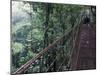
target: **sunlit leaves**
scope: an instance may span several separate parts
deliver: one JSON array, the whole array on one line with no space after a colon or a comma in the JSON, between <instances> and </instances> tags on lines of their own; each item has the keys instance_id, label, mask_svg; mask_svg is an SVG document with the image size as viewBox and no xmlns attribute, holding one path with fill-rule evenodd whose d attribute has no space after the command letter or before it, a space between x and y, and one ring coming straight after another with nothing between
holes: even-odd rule
<instances>
[{"instance_id":1,"label":"sunlit leaves","mask_svg":"<svg viewBox=\"0 0 100 75\"><path fill-rule=\"evenodd\" d=\"M22 51L23 45L20 43L12 43L12 48L13 52L12 50L13 54L14 54L18 53Z\"/></svg>"}]
</instances>

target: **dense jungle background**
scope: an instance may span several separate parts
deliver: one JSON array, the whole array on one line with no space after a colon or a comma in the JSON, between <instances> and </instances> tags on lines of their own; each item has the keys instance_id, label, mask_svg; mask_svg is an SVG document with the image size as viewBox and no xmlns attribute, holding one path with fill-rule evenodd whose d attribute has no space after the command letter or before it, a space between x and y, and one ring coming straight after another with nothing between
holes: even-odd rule
<instances>
[{"instance_id":1,"label":"dense jungle background","mask_svg":"<svg viewBox=\"0 0 100 75\"><path fill-rule=\"evenodd\" d=\"M67 38L62 39L62 41L48 51L47 54L43 54L40 59L35 61L35 64L32 64L29 68L25 73L30 73L45 72L58 71L68 70L68 67L66 70L64 63L62 68L61 66L64 59L67 55L66 61L69 60L73 46L73 40L75 37L77 27L79 24L80 20L84 18L87 15L90 19L93 24L93 25L90 26L95 30L96 26L95 27L96 21L95 13L93 11L95 10L91 10L92 6L78 5L64 4L48 3L36 2L18 1L12 1L12 15L11 19L12 23L11 28L11 66L11 72L14 72L20 67L32 58L34 57L41 51L45 48L47 47L54 42L55 42L55 40L63 36L66 33L70 33L68 32L73 31L66 37L70 37L66 39ZM52 61L53 62L53 66L54 67L50 68L52 65ZM76 26L76 30L75 28ZM58 67L59 65L60 67ZM62 69L63 67L63 70Z\"/></svg>"}]
</instances>

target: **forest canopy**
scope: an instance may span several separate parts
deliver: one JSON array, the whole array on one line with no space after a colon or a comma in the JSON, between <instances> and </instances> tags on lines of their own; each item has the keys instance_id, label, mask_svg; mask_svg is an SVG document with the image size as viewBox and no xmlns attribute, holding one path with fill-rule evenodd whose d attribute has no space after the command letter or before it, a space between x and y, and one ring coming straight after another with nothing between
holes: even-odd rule
<instances>
[{"instance_id":1,"label":"forest canopy","mask_svg":"<svg viewBox=\"0 0 100 75\"><path fill-rule=\"evenodd\" d=\"M74 27L77 26L80 20L80 16L84 16L83 13L92 15L91 10L90 11L91 7L89 6L79 5L65 4L47 3L37 2L19 1L12 1L12 17L11 22L12 20L11 31L12 29L11 34L12 40L11 38L11 43L12 67L11 65L12 72L16 71L18 68L24 64L29 60L36 55L42 50L50 44L51 44L57 39L62 36L66 33L67 33L71 30L75 31ZM67 40L67 42L63 42L51 50L51 51L51 55L49 51L47 55L44 54L40 61L37 60L37 64L35 65L33 65L28 69L27 73L38 72L45 72L45 71L51 62L48 63L48 61L53 61L52 60L52 58L56 58L55 59L60 62L56 65L56 66L60 64L63 59L63 57L67 55L70 56L70 50L71 50L73 45L72 44L72 34L70 38L65 40ZM95 21L92 19L95 19L95 16L92 16L91 19L91 21ZM58 52L57 52L53 51L53 50L58 50ZM49 60L49 56L51 59ZM54 52L53 54L52 51ZM56 56L55 55L56 52Z\"/></svg>"}]
</instances>

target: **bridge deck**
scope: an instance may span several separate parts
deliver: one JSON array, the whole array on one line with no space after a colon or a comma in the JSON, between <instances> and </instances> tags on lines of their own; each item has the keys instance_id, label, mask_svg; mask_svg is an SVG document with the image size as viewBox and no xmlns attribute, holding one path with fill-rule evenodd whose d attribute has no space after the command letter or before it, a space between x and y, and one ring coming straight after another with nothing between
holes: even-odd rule
<instances>
[{"instance_id":1,"label":"bridge deck","mask_svg":"<svg viewBox=\"0 0 100 75\"><path fill-rule=\"evenodd\" d=\"M93 30L90 26L89 24L84 24L80 26L80 28L79 35L77 41L78 39L77 43L78 41L78 45L76 45L76 47L74 51L73 50L72 59L71 66L71 70L82 70L95 69L96 67L96 34L94 30L93 32Z\"/></svg>"}]
</instances>

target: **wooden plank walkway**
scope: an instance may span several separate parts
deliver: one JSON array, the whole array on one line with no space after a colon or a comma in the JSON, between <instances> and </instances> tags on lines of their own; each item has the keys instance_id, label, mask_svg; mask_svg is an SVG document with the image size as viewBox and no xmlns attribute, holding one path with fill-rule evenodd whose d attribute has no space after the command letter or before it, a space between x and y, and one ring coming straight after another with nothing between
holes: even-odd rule
<instances>
[{"instance_id":1,"label":"wooden plank walkway","mask_svg":"<svg viewBox=\"0 0 100 75\"><path fill-rule=\"evenodd\" d=\"M77 43L75 47L75 50L73 52L71 60L72 60L70 66L72 71L73 70L82 70L95 69L96 67L96 32L94 31L93 30L89 24L84 24L80 26L79 37L78 35Z\"/></svg>"}]
</instances>

